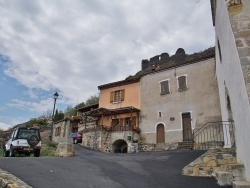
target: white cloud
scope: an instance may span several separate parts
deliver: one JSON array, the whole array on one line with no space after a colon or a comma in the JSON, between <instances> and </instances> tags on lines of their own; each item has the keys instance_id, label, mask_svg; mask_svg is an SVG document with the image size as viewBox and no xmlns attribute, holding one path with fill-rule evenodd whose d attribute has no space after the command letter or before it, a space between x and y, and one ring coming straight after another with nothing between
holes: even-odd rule
<instances>
[{"instance_id":1,"label":"white cloud","mask_svg":"<svg viewBox=\"0 0 250 188\"><path fill-rule=\"evenodd\" d=\"M0 53L11 58L4 73L14 78L21 84L29 88L28 92L30 97L34 99L38 96L32 89L37 89L46 91L57 90L65 102L85 101L88 97L98 92L97 87L99 85L124 79L140 70L140 61L165 52L172 54L181 46L189 53L202 50L213 45L214 40L209 1L161 0L154 1L148 0L139 0L135 2L131 0L122 1L114 0L107 1L101 0L84 1L80 0L68 1L64 0L60 1L41 0L33 1L25 0L21 1L10 0L0 3L0 38L1 42ZM51 103L49 99L39 102L29 102L21 100L13 100L9 106L38 111L46 111Z\"/></svg>"},{"instance_id":2,"label":"white cloud","mask_svg":"<svg viewBox=\"0 0 250 188\"><path fill-rule=\"evenodd\" d=\"M11 127L11 125L4 123L0 122L0 129L5 130L6 130Z\"/></svg>"},{"instance_id":3,"label":"white cloud","mask_svg":"<svg viewBox=\"0 0 250 188\"><path fill-rule=\"evenodd\" d=\"M52 99L47 99L35 102L28 101L24 100L16 99L12 99L10 103L7 103L7 106L16 108L30 111L31 112L36 112L41 114L41 115L49 109L51 109L54 100ZM68 103L67 102L67 101L61 100L60 102Z\"/></svg>"}]
</instances>

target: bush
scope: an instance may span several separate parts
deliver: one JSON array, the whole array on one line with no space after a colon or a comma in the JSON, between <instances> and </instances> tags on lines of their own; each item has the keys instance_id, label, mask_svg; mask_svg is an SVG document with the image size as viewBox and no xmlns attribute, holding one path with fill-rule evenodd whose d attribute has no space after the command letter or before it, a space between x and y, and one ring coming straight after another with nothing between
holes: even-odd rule
<instances>
[{"instance_id":1,"label":"bush","mask_svg":"<svg viewBox=\"0 0 250 188\"><path fill-rule=\"evenodd\" d=\"M46 144L48 147L56 148L57 146L57 144L56 143L51 141L47 141Z\"/></svg>"},{"instance_id":2,"label":"bush","mask_svg":"<svg viewBox=\"0 0 250 188\"><path fill-rule=\"evenodd\" d=\"M51 141L47 141L46 143L42 145L42 148L40 152L40 155L44 157L51 157L55 156L56 148L57 148L57 144Z\"/></svg>"}]
</instances>

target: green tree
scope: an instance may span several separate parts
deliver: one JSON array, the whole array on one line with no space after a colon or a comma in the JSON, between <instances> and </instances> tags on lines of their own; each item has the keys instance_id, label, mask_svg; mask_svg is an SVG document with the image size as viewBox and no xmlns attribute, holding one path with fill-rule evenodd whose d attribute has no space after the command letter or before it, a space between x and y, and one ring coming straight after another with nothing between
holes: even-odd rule
<instances>
[{"instance_id":1,"label":"green tree","mask_svg":"<svg viewBox=\"0 0 250 188\"><path fill-rule=\"evenodd\" d=\"M60 120L64 119L64 113L60 110L59 112L56 108L56 111L54 117L54 122L60 121Z\"/></svg>"},{"instance_id":2,"label":"green tree","mask_svg":"<svg viewBox=\"0 0 250 188\"><path fill-rule=\"evenodd\" d=\"M85 107L85 103L83 102L78 104L75 106L75 109L79 109L80 108Z\"/></svg>"},{"instance_id":3,"label":"green tree","mask_svg":"<svg viewBox=\"0 0 250 188\"><path fill-rule=\"evenodd\" d=\"M93 95L91 96L87 99L85 103L86 105L87 106L99 103L99 96L97 95Z\"/></svg>"},{"instance_id":4,"label":"green tree","mask_svg":"<svg viewBox=\"0 0 250 188\"><path fill-rule=\"evenodd\" d=\"M69 117L76 116L76 114L77 112L75 108L73 108L70 104L66 109L64 113L65 115L65 117Z\"/></svg>"}]
</instances>

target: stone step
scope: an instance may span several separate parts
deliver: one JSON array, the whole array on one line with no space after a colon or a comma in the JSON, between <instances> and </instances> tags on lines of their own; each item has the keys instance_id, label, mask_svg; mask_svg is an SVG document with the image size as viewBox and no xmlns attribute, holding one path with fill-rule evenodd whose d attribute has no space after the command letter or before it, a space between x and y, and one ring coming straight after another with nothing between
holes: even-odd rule
<instances>
[{"instance_id":1,"label":"stone step","mask_svg":"<svg viewBox=\"0 0 250 188\"><path fill-rule=\"evenodd\" d=\"M221 171L217 171L216 173L215 171L215 176L217 180L217 182L220 186L224 186L231 185L231 184L233 180L233 174L230 172Z\"/></svg>"},{"instance_id":2,"label":"stone step","mask_svg":"<svg viewBox=\"0 0 250 188\"><path fill-rule=\"evenodd\" d=\"M233 176L233 180L236 181L244 181L245 179L245 170L244 165L235 163L236 164L229 164L223 165L221 166L221 170L224 171L231 172Z\"/></svg>"},{"instance_id":3,"label":"stone step","mask_svg":"<svg viewBox=\"0 0 250 188\"><path fill-rule=\"evenodd\" d=\"M178 142L177 150L178 149L180 150L185 149L189 149L187 150L193 149L193 141L185 141L181 142Z\"/></svg>"},{"instance_id":4,"label":"stone step","mask_svg":"<svg viewBox=\"0 0 250 188\"><path fill-rule=\"evenodd\" d=\"M221 169L224 171L232 171L234 169L240 169L244 168L244 165L243 164L233 163L234 164L229 164L221 165Z\"/></svg>"},{"instance_id":5,"label":"stone step","mask_svg":"<svg viewBox=\"0 0 250 188\"><path fill-rule=\"evenodd\" d=\"M232 184L233 188L250 188L250 182L246 181L233 181Z\"/></svg>"}]
</instances>

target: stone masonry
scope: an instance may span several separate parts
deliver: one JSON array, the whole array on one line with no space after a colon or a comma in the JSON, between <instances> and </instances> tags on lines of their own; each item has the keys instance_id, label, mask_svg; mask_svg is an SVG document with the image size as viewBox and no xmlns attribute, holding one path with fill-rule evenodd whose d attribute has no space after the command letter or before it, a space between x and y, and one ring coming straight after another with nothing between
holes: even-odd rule
<instances>
[{"instance_id":1,"label":"stone masonry","mask_svg":"<svg viewBox=\"0 0 250 188\"><path fill-rule=\"evenodd\" d=\"M213 149L208 151L200 157L185 167L183 168L182 173L183 175L192 176L199 176L210 177L215 176L215 172L217 171L224 170L225 166L229 164L237 165L236 164L236 153L235 148L221 148L219 149Z\"/></svg>"},{"instance_id":2,"label":"stone masonry","mask_svg":"<svg viewBox=\"0 0 250 188\"><path fill-rule=\"evenodd\" d=\"M101 137L102 131L95 131L91 132L83 133L83 140L82 145L88 148L95 150L100 150L101 146Z\"/></svg>"},{"instance_id":3,"label":"stone masonry","mask_svg":"<svg viewBox=\"0 0 250 188\"><path fill-rule=\"evenodd\" d=\"M235 38L237 48L240 59L242 69L249 99L250 101L250 75L249 77L250 69L250 14L249 10L250 2L249 0L230 0L227 5L228 7L229 17L232 27L232 28Z\"/></svg>"}]
</instances>

